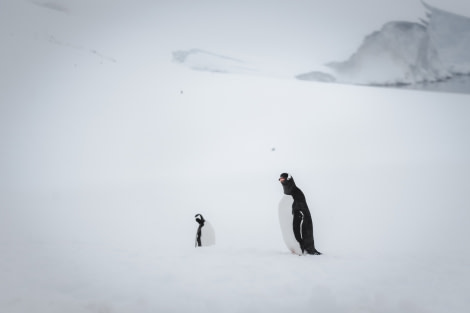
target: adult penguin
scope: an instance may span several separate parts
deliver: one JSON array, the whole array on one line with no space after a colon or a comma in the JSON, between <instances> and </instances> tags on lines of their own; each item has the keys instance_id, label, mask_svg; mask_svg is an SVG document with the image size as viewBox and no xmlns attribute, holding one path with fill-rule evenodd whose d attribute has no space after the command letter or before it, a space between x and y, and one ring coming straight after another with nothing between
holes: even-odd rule
<instances>
[{"instance_id":1,"label":"adult penguin","mask_svg":"<svg viewBox=\"0 0 470 313\"><path fill-rule=\"evenodd\" d=\"M215 245L215 233L213 228L211 224L207 221L204 218L201 214L195 214L196 222L199 224L196 235L196 247Z\"/></svg>"},{"instance_id":2,"label":"adult penguin","mask_svg":"<svg viewBox=\"0 0 470 313\"><path fill-rule=\"evenodd\" d=\"M313 225L311 216L304 193L297 187L291 175L287 173L281 173L279 180L283 187L284 194L292 196L293 200L292 208L293 222L293 230L295 238L299 244L303 253L305 252L314 255L320 255L321 253L315 248L313 232Z\"/></svg>"}]
</instances>

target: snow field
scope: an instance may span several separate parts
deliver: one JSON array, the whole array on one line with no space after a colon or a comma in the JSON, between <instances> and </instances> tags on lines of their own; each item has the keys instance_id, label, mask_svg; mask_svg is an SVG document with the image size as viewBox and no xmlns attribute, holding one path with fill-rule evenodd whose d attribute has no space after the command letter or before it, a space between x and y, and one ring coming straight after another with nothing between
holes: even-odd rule
<instances>
[{"instance_id":1,"label":"snow field","mask_svg":"<svg viewBox=\"0 0 470 313\"><path fill-rule=\"evenodd\" d=\"M121 0L114 17L129 12L122 24L107 22L89 37L98 20L82 23L80 15L68 15L26 2L9 2L11 11L32 14L31 24L2 19L17 28L1 32L3 41L23 54L2 50L0 61L5 74L0 76L3 88L0 93L0 140L2 144L0 190L0 311L9 313L38 312L102 313L155 312L284 312L294 310L315 310L326 312L465 312L468 308L469 255L466 248L469 214L469 96L464 95L314 83L271 77L195 72L171 62L171 51L179 50L182 36L162 36L175 24L143 15L139 20L131 18L140 7ZM277 179L281 172L290 172L305 194L312 213L316 243L323 256L293 256L286 250L279 229L276 210L283 191ZM217 246L195 249L196 213L202 213L216 229ZM71 20L84 27L75 33L68 27ZM61 43L42 40L52 33Z\"/></svg>"}]
</instances>

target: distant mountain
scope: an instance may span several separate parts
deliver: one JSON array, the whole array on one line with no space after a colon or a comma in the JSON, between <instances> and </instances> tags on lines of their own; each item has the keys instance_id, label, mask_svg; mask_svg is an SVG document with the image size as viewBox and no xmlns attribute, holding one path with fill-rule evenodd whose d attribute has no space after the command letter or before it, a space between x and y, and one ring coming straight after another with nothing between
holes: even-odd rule
<instances>
[{"instance_id":1,"label":"distant mountain","mask_svg":"<svg viewBox=\"0 0 470 313\"><path fill-rule=\"evenodd\" d=\"M374 85L410 85L418 83L442 81L457 75L470 75L470 18L447 12L433 7L423 2L424 6L428 9L427 20L420 23L401 21L388 22L381 29L367 36L357 51L348 60L340 62L332 62L326 65L333 71L329 74L318 72L305 73L297 76L298 79L320 81L325 81L325 77L332 81L343 83Z\"/></svg>"}]
</instances>

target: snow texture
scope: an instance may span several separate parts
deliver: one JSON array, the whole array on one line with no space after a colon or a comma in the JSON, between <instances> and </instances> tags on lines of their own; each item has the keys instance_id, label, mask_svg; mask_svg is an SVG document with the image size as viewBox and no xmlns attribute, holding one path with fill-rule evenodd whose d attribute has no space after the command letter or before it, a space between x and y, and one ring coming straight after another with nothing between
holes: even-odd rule
<instances>
[{"instance_id":1,"label":"snow texture","mask_svg":"<svg viewBox=\"0 0 470 313\"><path fill-rule=\"evenodd\" d=\"M311 52L323 49L328 57L348 53L333 43L332 37L342 43L355 36L359 41L375 16L361 17L366 2L355 1L343 17L355 18L352 27L337 27L339 1L291 1L282 3L243 1L214 2L125 0L37 1L66 7L68 13L29 1L3 0L0 17L0 99L0 313L50 313L259 312L388 312L458 313L469 311L470 253L466 242L470 236L470 95L308 82L277 76L224 74L191 70L171 60L171 52L186 47L205 46L207 51L222 51L219 55L247 55L276 56L279 68L306 68ZM291 173L306 196L314 224L315 242L322 256L296 256L287 251L280 232L277 210L283 191L277 177L284 172ZM210 219L217 233L217 245L199 249L194 247L196 212ZM307 47L306 30L319 31L330 44L316 40L305 58L291 53ZM395 0L381 3L392 10L398 6ZM401 11L408 14L409 1L403 1ZM240 26L240 20L249 25L250 33ZM412 27L416 33L423 35L419 27Z\"/></svg>"}]
</instances>

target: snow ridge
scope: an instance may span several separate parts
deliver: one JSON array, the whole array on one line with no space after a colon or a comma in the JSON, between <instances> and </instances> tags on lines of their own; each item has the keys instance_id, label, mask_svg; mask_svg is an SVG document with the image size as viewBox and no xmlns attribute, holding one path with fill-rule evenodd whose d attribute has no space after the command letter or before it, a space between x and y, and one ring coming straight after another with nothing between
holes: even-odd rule
<instances>
[{"instance_id":1,"label":"snow ridge","mask_svg":"<svg viewBox=\"0 0 470 313\"><path fill-rule=\"evenodd\" d=\"M214 72L225 73L248 73L254 71L254 69L245 66L245 63L241 60L213 53L199 49L192 49L188 50L181 50L172 52L174 62L183 64L194 70Z\"/></svg>"}]
</instances>

